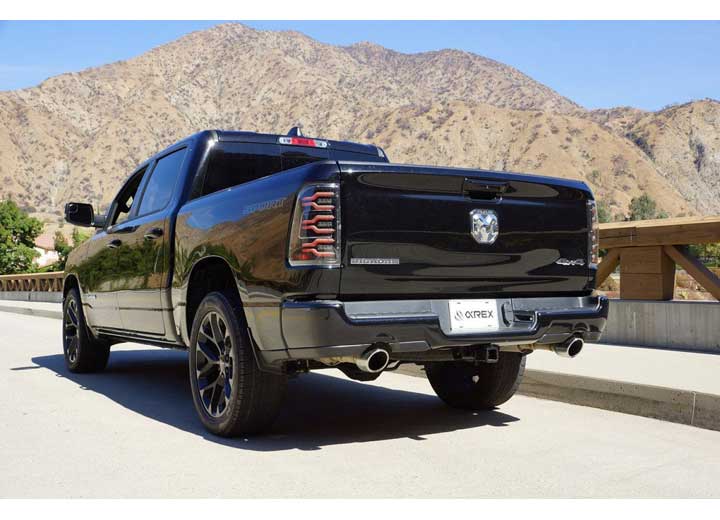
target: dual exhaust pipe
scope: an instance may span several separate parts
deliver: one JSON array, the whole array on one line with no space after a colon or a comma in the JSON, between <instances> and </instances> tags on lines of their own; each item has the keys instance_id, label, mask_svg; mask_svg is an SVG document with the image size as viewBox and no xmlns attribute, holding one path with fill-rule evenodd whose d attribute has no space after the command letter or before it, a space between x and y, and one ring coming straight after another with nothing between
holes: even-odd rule
<instances>
[{"instance_id":1,"label":"dual exhaust pipe","mask_svg":"<svg viewBox=\"0 0 720 520\"><path fill-rule=\"evenodd\" d=\"M361 371L374 374L384 371L390 361L390 353L387 348L380 346L372 346L359 357L355 359L355 364Z\"/></svg>"},{"instance_id":2,"label":"dual exhaust pipe","mask_svg":"<svg viewBox=\"0 0 720 520\"><path fill-rule=\"evenodd\" d=\"M374 374L379 373L386 369L390 361L390 353L387 347L383 346L372 346L359 357L355 359L355 364L361 371ZM579 337L572 337L564 342L548 346L550 350L562 357L573 358L580 354L584 346L584 340Z\"/></svg>"},{"instance_id":3,"label":"dual exhaust pipe","mask_svg":"<svg viewBox=\"0 0 720 520\"><path fill-rule=\"evenodd\" d=\"M552 345L550 348L554 353L562 357L573 358L577 356L582 351L584 344L584 339L577 337L573 337L562 343Z\"/></svg>"}]
</instances>

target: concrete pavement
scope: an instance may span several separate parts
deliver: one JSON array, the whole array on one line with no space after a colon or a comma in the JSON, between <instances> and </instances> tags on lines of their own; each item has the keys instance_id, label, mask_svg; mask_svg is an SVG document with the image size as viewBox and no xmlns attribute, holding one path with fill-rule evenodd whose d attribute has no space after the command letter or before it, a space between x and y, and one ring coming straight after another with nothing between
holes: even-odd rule
<instances>
[{"instance_id":1,"label":"concrete pavement","mask_svg":"<svg viewBox=\"0 0 720 520\"><path fill-rule=\"evenodd\" d=\"M62 303L40 302L33 302L17 300L8 300L0 299L0 312L12 313L19 314L52 318L62 319Z\"/></svg>"},{"instance_id":2,"label":"concrete pavement","mask_svg":"<svg viewBox=\"0 0 720 520\"><path fill-rule=\"evenodd\" d=\"M127 344L114 349L107 372L80 376L66 372L62 361L58 320L0 312L0 482L1 497L617 497L720 497L720 433L607 411L518 396L493 413L469 414L447 409L435 398L426 380L389 373L372 384L352 382L329 371L293 379L283 412L270 435L226 441L207 434L196 419L189 393L185 353Z\"/></svg>"}]
</instances>

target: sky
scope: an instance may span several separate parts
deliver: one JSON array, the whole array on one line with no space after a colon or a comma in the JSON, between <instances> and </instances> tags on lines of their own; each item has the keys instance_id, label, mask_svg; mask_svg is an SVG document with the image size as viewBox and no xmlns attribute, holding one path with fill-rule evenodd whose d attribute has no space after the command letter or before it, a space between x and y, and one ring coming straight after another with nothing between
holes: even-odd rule
<instances>
[{"instance_id":1,"label":"sky","mask_svg":"<svg viewBox=\"0 0 720 520\"><path fill-rule=\"evenodd\" d=\"M512 66L583 106L592 109L627 105L655 111L667 105L708 97L720 100L720 22L630 22L450 21L242 21L248 25L260 29L300 31L322 42L345 46L360 41L370 41L398 51L411 53L448 48L460 49L482 55ZM0 21L0 91L33 86L52 76L133 57L191 32L208 28L218 23L213 21L112 21L100 22Z\"/></svg>"}]
</instances>

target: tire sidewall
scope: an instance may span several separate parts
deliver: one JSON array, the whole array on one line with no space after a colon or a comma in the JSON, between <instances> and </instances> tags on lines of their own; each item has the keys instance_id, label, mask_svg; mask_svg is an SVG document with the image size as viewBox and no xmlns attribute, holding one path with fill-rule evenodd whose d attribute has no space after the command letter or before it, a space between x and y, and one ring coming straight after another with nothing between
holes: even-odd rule
<instances>
[{"instance_id":1,"label":"tire sidewall","mask_svg":"<svg viewBox=\"0 0 720 520\"><path fill-rule=\"evenodd\" d=\"M240 385L240 372L245 340L242 329L233 307L227 298L220 293L216 292L208 295L201 303L195 315L191 333L189 355L189 369L190 383L193 401L197 412L204 425L213 433L220 433L226 430L232 425L232 421L236 408L240 405L239 401ZM196 345L199 333L200 325L206 315L211 312L215 312L221 315L230 331L231 347L235 361L232 378L232 390L228 406L219 417L214 417L207 412L200 396L195 369L197 358Z\"/></svg>"},{"instance_id":2,"label":"tire sidewall","mask_svg":"<svg viewBox=\"0 0 720 520\"><path fill-rule=\"evenodd\" d=\"M526 356L513 353L501 353L501 357L498 363L474 365L470 363L461 361L429 363L425 368L427 377L435 393L446 403L452 407L470 410L488 410L493 409L507 401L516 393L524 373ZM478 376L479 380L471 383L472 376Z\"/></svg>"}]
</instances>

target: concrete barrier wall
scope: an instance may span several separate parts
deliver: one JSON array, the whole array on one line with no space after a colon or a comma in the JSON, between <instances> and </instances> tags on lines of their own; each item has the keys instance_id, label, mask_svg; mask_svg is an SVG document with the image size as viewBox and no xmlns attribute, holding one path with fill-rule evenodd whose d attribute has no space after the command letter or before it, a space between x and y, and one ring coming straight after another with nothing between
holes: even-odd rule
<instances>
[{"instance_id":1,"label":"concrete barrier wall","mask_svg":"<svg viewBox=\"0 0 720 520\"><path fill-rule=\"evenodd\" d=\"M51 292L19 291L0 291L0 300L24 301L37 302L58 303L62 303L62 292L57 291Z\"/></svg>"},{"instance_id":2,"label":"concrete barrier wall","mask_svg":"<svg viewBox=\"0 0 720 520\"><path fill-rule=\"evenodd\" d=\"M720 353L720 302L704 301L653 301L612 299L610 305L609 318L601 343L642 346L680 350L693 350L707 352Z\"/></svg>"}]
</instances>

